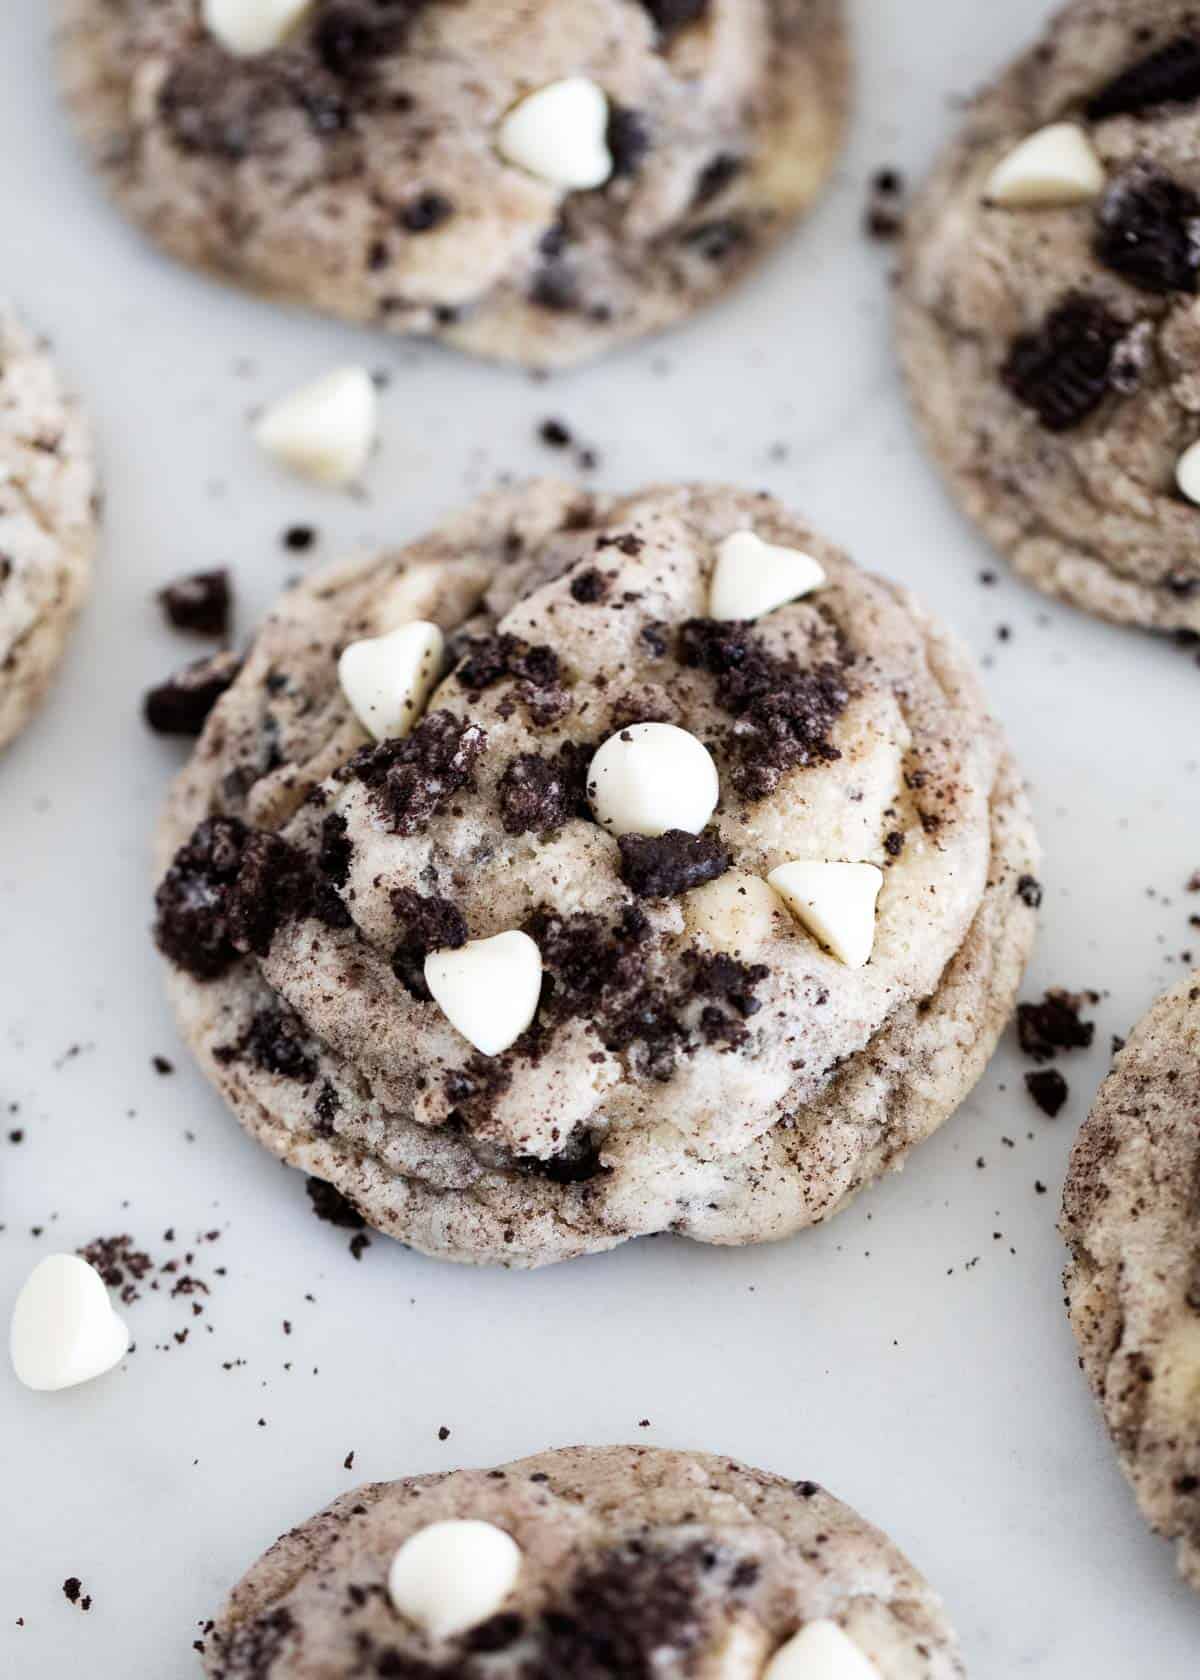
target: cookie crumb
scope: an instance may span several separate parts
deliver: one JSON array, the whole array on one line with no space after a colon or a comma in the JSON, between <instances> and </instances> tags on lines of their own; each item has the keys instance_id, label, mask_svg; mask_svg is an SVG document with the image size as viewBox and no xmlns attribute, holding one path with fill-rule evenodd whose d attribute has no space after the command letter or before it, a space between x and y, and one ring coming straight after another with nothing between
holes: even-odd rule
<instances>
[{"instance_id":1,"label":"cookie crumb","mask_svg":"<svg viewBox=\"0 0 1200 1680\"><path fill-rule=\"evenodd\" d=\"M1056 1069L1044 1069L1025 1074L1025 1084L1030 1095L1041 1111L1050 1118L1055 1118L1064 1106L1069 1094L1069 1088L1061 1073Z\"/></svg>"}]
</instances>

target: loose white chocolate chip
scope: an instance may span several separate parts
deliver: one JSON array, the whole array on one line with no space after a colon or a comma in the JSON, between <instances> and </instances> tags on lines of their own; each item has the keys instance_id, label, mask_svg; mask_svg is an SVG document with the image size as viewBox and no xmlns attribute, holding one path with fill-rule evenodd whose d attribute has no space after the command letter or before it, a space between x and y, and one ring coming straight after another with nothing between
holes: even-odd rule
<instances>
[{"instance_id":1,"label":"loose white chocolate chip","mask_svg":"<svg viewBox=\"0 0 1200 1680\"><path fill-rule=\"evenodd\" d=\"M97 1270L74 1255L64 1253L49 1255L34 1268L17 1298L11 1322L10 1351L13 1368L20 1381L35 1391L55 1391L82 1384L111 1370L127 1353L130 1342L127 1326L112 1310L107 1290Z\"/></svg>"},{"instance_id":2,"label":"loose white chocolate chip","mask_svg":"<svg viewBox=\"0 0 1200 1680\"><path fill-rule=\"evenodd\" d=\"M506 1532L479 1519L439 1521L413 1534L397 1551L389 1571L388 1590L395 1609L436 1639L450 1638L480 1624L499 1610L517 1582L521 1565L521 1550Z\"/></svg>"},{"instance_id":3,"label":"loose white chocolate chip","mask_svg":"<svg viewBox=\"0 0 1200 1680\"><path fill-rule=\"evenodd\" d=\"M569 191L594 189L604 184L612 174L613 160L606 142L609 113L608 99L602 89L586 77L573 76L548 84L527 96L510 110L498 129L496 144L504 159L553 186Z\"/></svg>"},{"instance_id":4,"label":"loose white chocolate chip","mask_svg":"<svg viewBox=\"0 0 1200 1680\"><path fill-rule=\"evenodd\" d=\"M683 895L682 906L690 932L706 939L716 949L732 954L752 948L773 937L786 913L780 898L770 885L760 877L732 869L724 875Z\"/></svg>"},{"instance_id":5,"label":"loose white chocolate chip","mask_svg":"<svg viewBox=\"0 0 1200 1680\"><path fill-rule=\"evenodd\" d=\"M774 1655L761 1680L880 1680L879 1671L875 1665L835 1622L820 1618L807 1624Z\"/></svg>"},{"instance_id":6,"label":"loose white chocolate chip","mask_svg":"<svg viewBox=\"0 0 1200 1680\"><path fill-rule=\"evenodd\" d=\"M542 959L537 945L527 934L513 930L485 939L471 941L457 949L444 949L430 953L425 960L424 977L434 999L456 1030L484 1055L496 1056L512 1045L531 1024L538 1008L542 978Z\"/></svg>"},{"instance_id":7,"label":"loose white chocolate chip","mask_svg":"<svg viewBox=\"0 0 1200 1680\"><path fill-rule=\"evenodd\" d=\"M711 817L720 797L718 771L709 751L694 735L673 725L660 723L635 724L608 738L592 758L587 779L589 800L597 821L616 835L628 834L655 837L676 829L699 835Z\"/></svg>"},{"instance_id":8,"label":"loose white chocolate chip","mask_svg":"<svg viewBox=\"0 0 1200 1680\"><path fill-rule=\"evenodd\" d=\"M377 740L407 736L420 716L441 669L444 653L444 637L438 625L417 620L382 636L354 642L344 649L338 663L339 682L360 723Z\"/></svg>"},{"instance_id":9,"label":"loose white chocolate chip","mask_svg":"<svg viewBox=\"0 0 1200 1680\"><path fill-rule=\"evenodd\" d=\"M747 529L730 534L720 543L710 588L709 617L718 621L753 620L807 594L824 584L827 576L819 563L802 551L769 543Z\"/></svg>"},{"instance_id":10,"label":"loose white chocolate chip","mask_svg":"<svg viewBox=\"0 0 1200 1680\"><path fill-rule=\"evenodd\" d=\"M1100 196L1106 182L1104 167L1084 130L1072 122L1059 122L1040 129L1016 146L992 171L984 191L987 201L1008 208L1062 207L1088 202Z\"/></svg>"},{"instance_id":11,"label":"loose white chocolate chip","mask_svg":"<svg viewBox=\"0 0 1200 1680\"><path fill-rule=\"evenodd\" d=\"M863 967L871 957L874 943L876 902L883 882L882 871L870 863L794 861L775 868L766 878L799 921L847 967Z\"/></svg>"},{"instance_id":12,"label":"loose white chocolate chip","mask_svg":"<svg viewBox=\"0 0 1200 1680\"><path fill-rule=\"evenodd\" d=\"M1178 459L1175 475L1178 487L1184 496L1194 503L1200 504L1200 439L1189 446Z\"/></svg>"},{"instance_id":13,"label":"loose white chocolate chip","mask_svg":"<svg viewBox=\"0 0 1200 1680\"><path fill-rule=\"evenodd\" d=\"M268 51L280 45L311 6L313 0L202 0L202 17L206 28L225 49L236 56L250 56Z\"/></svg>"},{"instance_id":14,"label":"loose white chocolate chip","mask_svg":"<svg viewBox=\"0 0 1200 1680\"><path fill-rule=\"evenodd\" d=\"M336 487L346 485L358 477L366 465L376 433L378 400L375 385L365 368L350 365L335 370L273 403L263 412L255 428L255 438L264 451L289 469L318 483Z\"/></svg>"}]
</instances>

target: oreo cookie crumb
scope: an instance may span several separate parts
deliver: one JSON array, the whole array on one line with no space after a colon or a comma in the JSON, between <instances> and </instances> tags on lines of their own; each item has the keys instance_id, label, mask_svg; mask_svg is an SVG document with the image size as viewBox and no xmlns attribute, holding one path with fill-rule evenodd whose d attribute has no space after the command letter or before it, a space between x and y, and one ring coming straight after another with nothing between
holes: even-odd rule
<instances>
[{"instance_id":1,"label":"oreo cookie crumb","mask_svg":"<svg viewBox=\"0 0 1200 1680\"><path fill-rule=\"evenodd\" d=\"M1016 894L1030 909L1037 909L1041 907L1044 895L1041 883L1034 876L1027 874L1022 874L1017 881Z\"/></svg>"},{"instance_id":2,"label":"oreo cookie crumb","mask_svg":"<svg viewBox=\"0 0 1200 1680\"><path fill-rule=\"evenodd\" d=\"M588 749L569 742L563 744L556 755L549 757L531 753L519 754L506 767L498 787L502 821L506 832L512 836L529 832L544 835L563 827L568 820L587 813L586 778L591 755Z\"/></svg>"},{"instance_id":3,"label":"oreo cookie crumb","mask_svg":"<svg viewBox=\"0 0 1200 1680\"><path fill-rule=\"evenodd\" d=\"M1200 98L1200 38L1185 35L1176 38L1140 59L1106 83L1088 102L1085 110L1090 121L1097 122L1118 115L1137 115L1165 104L1190 102Z\"/></svg>"},{"instance_id":4,"label":"oreo cookie crumb","mask_svg":"<svg viewBox=\"0 0 1200 1680\"><path fill-rule=\"evenodd\" d=\"M155 1054L151 1060L151 1065L157 1074L164 1077L173 1075L175 1071L174 1065L168 1058Z\"/></svg>"},{"instance_id":5,"label":"oreo cookie crumb","mask_svg":"<svg viewBox=\"0 0 1200 1680\"><path fill-rule=\"evenodd\" d=\"M1069 1095L1069 1088L1061 1073L1056 1069L1045 1069L1028 1073L1024 1077L1027 1090L1041 1111L1050 1118L1055 1118L1063 1107Z\"/></svg>"},{"instance_id":6,"label":"oreo cookie crumb","mask_svg":"<svg viewBox=\"0 0 1200 1680\"><path fill-rule=\"evenodd\" d=\"M313 527L306 525L293 525L285 530L282 537L283 546L291 552L304 552L313 547L317 539L317 532Z\"/></svg>"},{"instance_id":7,"label":"oreo cookie crumb","mask_svg":"<svg viewBox=\"0 0 1200 1680\"><path fill-rule=\"evenodd\" d=\"M90 1610L93 1601L91 1595L83 1593L80 1577L71 1576L64 1580L62 1590L68 1602L85 1612Z\"/></svg>"},{"instance_id":8,"label":"oreo cookie crumb","mask_svg":"<svg viewBox=\"0 0 1200 1680\"><path fill-rule=\"evenodd\" d=\"M1094 249L1098 260L1131 284L1152 294L1195 293L1200 272L1200 197L1160 170L1139 164L1112 182L1101 201Z\"/></svg>"},{"instance_id":9,"label":"oreo cookie crumb","mask_svg":"<svg viewBox=\"0 0 1200 1680\"><path fill-rule=\"evenodd\" d=\"M606 134L606 142L612 161L612 179L626 179L636 175L651 146L650 126L643 113L610 100L609 115Z\"/></svg>"},{"instance_id":10,"label":"oreo cookie crumb","mask_svg":"<svg viewBox=\"0 0 1200 1680\"><path fill-rule=\"evenodd\" d=\"M148 726L158 734L196 737L200 735L211 711L236 678L241 668L242 658L231 652L224 651L190 663L166 681L147 692L143 704L143 715Z\"/></svg>"},{"instance_id":11,"label":"oreo cookie crumb","mask_svg":"<svg viewBox=\"0 0 1200 1680\"><path fill-rule=\"evenodd\" d=\"M630 834L619 836L622 880L639 898L657 899L672 897L695 888L724 874L730 866L729 853L715 836L697 835L676 829L654 838Z\"/></svg>"},{"instance_id":12,"label":"oreo cookie crumb","mask_svg":"<svg viewBox=\"0 0 1200 1680\"><path fill-rule=\"evenodd\" d=\"M341 1229L362 1230L367 1222L349 1200L331 1184L314 1176L308 1176L305 1181L305 1189L314 1212L318 1219Z\"/></svg>"},{"instance_id":13,"label":"oreo cookie crumb","mask_svg":"<svg viewBox=\"0 0 1200 1680\"><path fill-rule=\"evenodd\" d=\"M142 1298L139 1286L156 1268L149 1254L140 1248L129 1233L96 1239L77 1251L80 1257L96 1270L108 1288L118 1294L123 1305L130 1305Z\"/></svg>"},{"instance_id":14,"label":"oreo cookie crumb","mask_svg":"<svg viewBox=\"0 0 1200 1680\"><path fill-rule=\"evenodd\" d=\"M1049 313L1039 330L1016 337L1001 372L1002 381L1019 402L1034 411L1044 428L1057 434L1075 428L1097 409L1111 388L1114 354L1127 329L1099 301L1074 292Z\"/></svg>"},{"instance_id":15,"label":"oreo cookie crumb","mask_svg":"<svg viewBox=\"0 0 1200 1680\"><path fill-rule=\"evenodd\" d=\"M679 657L686 666L703 669L716 679L716 695L720 704L738 721L728 747L735 761L732 777L735 788L747 799L759 799L773 793L786 771L839 760L842 754L830 737L851 697L841 669L827 662L808 671L768 651L747 626L701 619L685 622L679 637Z\"/></svg>"},{"instance_id":16,"label":"oreo cookie crumb","mask_svg":"<svg viewBox=\"0 0 1200 1680\"><path fill-rule=\"evenodd\" d=\"M571 432L562 421L551 418L541 423L538 433L541 442L548 447L555 449L567 449L572 445L573 439Z\"/></svg>"},{"instance_id":17,"label":"oreo cookie crumb","mask_svg":"<svg viewBox=\"0 0 1200 1680\"><path fill-rule=\"evenodd\" d=\"M428 1002L432 996L424 977L424 962L430 951L462 948L469 936L466 920L455 904L447 898L432 895L426 896L406 886L392 890L391 899L392 910L401 929L401 937L391 956L392 971L414 998Z\"/></svg>"},{"instance_id":18,"label":"oreo cookie crumb","mask_svg":"<svg viewBox=\"0 0 1200 1680\"><path fill-rule=\"evenodd\" d=\"M307 866L299 853L277 835L252 829L235 817L213 817L200 824L186 844L180 848L156 892L154 936L159 949L173 963L201 981L217 978L244 954L265 957L283 919L308 907L311 893Z\"/></svg>"},{"instance_id":19,"label":"oreo cookie crumb","mask_svg":"<svg viewBox=\"0 0 1200 1680\"><path fill-rule=\"evenodd\" d=\"M608 590L608 580L598 568L592 567L574 576L569 587L571 596L578 604L587 605L596 604L604 600Z\"/></svg>"},{"instance_id":20,"label":"oreo cookie crumb","mask_svg":"<svg viewBox=\"0 0 1200 1680\"><path fill-rule=\"evenodd\" d=\"M445 195L435 190L426 190L407 203L401 211L398 218L400 225L406 232L416 235L427 233L443 225L454 216L455 210L453 202Z\"/></svg>"},{"instance_id":21,"label":"oreo cookie crumb","mask_svg":"<svg viewBox=\"0 0 1200 1680\"><path fill-rule=\"evenodd\" d=\"M1072 994L1058 987L1046 990L1041 1003L1022 1003L1017 1006L1017 1021L1019 1042L1022 1052L1039 1062L1053 1060L1058 1052L1091 1047L1094 1038L1095 1023L1080 1019L1080 1010L1086 1002L1097 1002L1095 994Z\"/></svg>"},{"instance_id":22,"label":"oreo cookie crumb","mask_svg":"<svg viewBox=\"0 0 1200 1680\"><path fill-rule=\"evenodd\" d=\"M169 625L178 630L222 638L228 634L232 600L228 570L223 569L187 575L164 587L157 595Z\"/></svg>"},{"instance_id":23,"label":"oreo cookie crumb","mask_svg":"<svg viewBox=\"0 0 1200 1680\"><path fill-rule=\"evenodd\" d=\"M704 17L709 12L710 0L641 0L641 4L650 15L662 36L667 37Z\"/></svg>"},{"instance_id":24,"label":"oreo cookie crumb","mask_svg":"<svg viewBox=\"0 0 1200 1680\"><path fill-rule=\"evenodd\" d=\"M479 726L467 723L445 710L429 713L405 739L394 739L362 749L338 774L344 778L353 776L370 790L378 807L396 834L411 836L423 831L456 792L469 784L474 765L485 748L487 735Z\"/></svg>"}]
</instances>

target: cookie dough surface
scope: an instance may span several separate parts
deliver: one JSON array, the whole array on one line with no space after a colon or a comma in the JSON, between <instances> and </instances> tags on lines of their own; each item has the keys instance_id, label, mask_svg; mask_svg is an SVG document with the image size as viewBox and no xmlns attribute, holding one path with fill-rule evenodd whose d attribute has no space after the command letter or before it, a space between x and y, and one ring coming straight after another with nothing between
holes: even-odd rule
<instances>
[{"instance_id":1,"label":"cookie dough surface","mask_svg":"<svg viewBox=\"0 0 1200 1680\"><path fill-rule=\"evenodd\" d=\"M213 716L171 799L164 824L158 931L184 1036L245 1126L283 1159L335 1184L373 1224L417 1248L457 1259L531 1265L610 1247L629 1237L667 1229L721 1244L774 1239L826 1218L948 1118L977 1079L1009 1014L1034 930L1036 847L1019 779L962 648L902 588L870 577L769 497L719 488L672 487L617 499L545 482L485 498L409 549L322 575L284 597ZM730 871L698 889L666 859L648 897L627 883L619 843L589 815L584 788L590 756L615 731L646 720L682 726L709 745L720 776L720 803L704 838L726 851ZM537 940L547 976L535 1025L502 1056L476 1056L421 988L421 957L458 918L473 939L521 928ZM368 748L335 679L340 647L415 616L443 625L456 660L409 741ZM877 863L884 871L872 961L852 970L816 943L764 883L773 867L796 858ZM744 527L818 558L827 586L746 626L705 619L717 543Z\"/></svg>"},{"instance_id":2,"label":"cookie dough surface","mask_svg":"<svg viewBox=\"0 0 1200 1680\"><path fill-rule=\"evenodd\" d=\"M936 1594L886 1538L813 1482L793 1482L714 1456L623 1447L553 1451L492 1471L463 1471L361 1487L279 1540L238 1585L205 1645L209 1680L332 1680L368 1673L424 1680L622 1680L654 1674L655 1680L756 1680L772 1654L804 1624L817 1618L835 1620L876 1666L881 1680L949 1680L964 1673L955 1639ZM391 1559L401 1542L430 1522L479 1518L507 1531L522 1550L517 1585L499 1615L458 1638L434 1642L394 1611L385 1590Z\"/></svg>"},{"instance_id":3,"label":"cookie dough surface","mask_svg":"<svg viewBox=\"0 0 1200 1680\"><path fill-rule=\"evenodd\" d=\"M832 167L848 97L842 0L413 0L385 7L358 0L317 0L284 46L254 57L232 57L204 30L196 0L62 0L61 64L66 96L88 147L126 213L182 261L265 292L402 333L433 334L472 351L540 367L571 363L686 316L730 286L810 203ZM593 79L609 97L613 177L599 190L567 193L500 158L496 128L516 101L542 86L576 74Z\"/></svg>"},{"instance_id":4,"label":"cookie dough surface","mask_svg":"<svg viewBox=\"0 0 1200 1680\"><path fill-rule=\"evenodd\" d=\"M1154 1529L1176 1543L1181 1573L1200 1590L1200 971L1160 999L1121 1050L1076 1143L1065 1192L1063 1230L1071 1252L1066 1277L1068 1307L1083 1363L1142 1511Z\"/></svg>"},{"instance_id":5,"label":"cookie dough surface","mask_svg":"<svg viewBox=\"0 0 1200 1680\"><path fill-rule=\"evenodd\" d=\"M90 433L80 411L64 393L49 355L34 339L9 306L0 301L0 749L21 730L38 705L61 658L66 638L88 587L95 534L96 486Z\"/></svg>"},{"instance_id":6,"label":"cookie dough surface","mask_svg":"<svg viewBox=\"0 0 1200 1680\"><path fill-rule=\"evenodd\" d=\"M908 222L899 310L899 342L913 403L931 451L967 513L1030 583L1103 617L1160 630L1200 631L1200 509L1176 488L1176 462L1200 436L1200 241L1200 22L1193 7L1170 0L1076 0L1051 23L1045 38L974 102L961 134L936 168ZM1102 165L1104 183L1098 199L1065 207L1004 207L987 200L991 171L1026 137L1064 120L1081 126Z\"/></svg>"}]
</instances>

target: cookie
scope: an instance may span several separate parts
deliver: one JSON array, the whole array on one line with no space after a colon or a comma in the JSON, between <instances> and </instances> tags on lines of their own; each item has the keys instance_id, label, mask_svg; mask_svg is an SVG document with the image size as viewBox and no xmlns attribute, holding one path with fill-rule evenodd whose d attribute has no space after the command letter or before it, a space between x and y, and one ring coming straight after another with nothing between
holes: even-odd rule
<instances>
[{"instance_id":1,"label":"cookie","mask_svg":"<svg viewBox=\"0 0 1200 1680\"><path fill-rule=\"evenodd\" d=\"M1173 0L1076 0L1052 22L1044 38L978 98L912 211L903 255L898 322L900 349L913 404L929 448L965 511L1029 582L1104 618L1159 630L1200 632L1200 302L1200 23L1193 8Z\"/></svg>"},{"instance_id":2,"label":"cookie","mask_svg":"<svg viewBox=\"0 0 1200 1680\"><path fill-rule=\"evenodd\" d=\"M1200 1590L1200 1224L1196 1216L1200 1176L1200 977L1199 971L1158 1000L1119 1054L1075 1145L1065 1190L1062 1231L1071 1251L1066 1276L1068 1308L1089 1383L1098 1398L1126 1475L1148 1523L1176 1544L1180 1569L1189 1584Z\"/></svg>"},{"instance_id":3,"label":"cookie","mask_svg":"<svg viewBox=\"0 0 1200 1680\"><path fill-rule=\"evenodd\" d=\"M373 1225L430 1254L527 1266L609 1248L631 1236L668 1230L718 1244L767 1241L823 1220L944 1122L977 1080L1010 1013L1035 926L1037 850L1017 772L961 646L900 587L869 576L769 497L722 488L664 487L620 499L547 482L486 497L428 537L392 555L326 572L284 595L213 714L167 806L156 926L183 1035L244 1126L283 1159L335 1185ZM371 743L360 721L377 701L411 734Z\"/></svg>"},{"instance_id":4,"label":"cookie","mask_svg":"<svg viewBox=\"0 0 1200 1680\"><path fill-rule=\"evenodd\" d=\"M178 259L261 292L401 333L435 336L474 352L541 368L569 364L674 323L718 296L749 270L812 200L832 167L846 115L848 71L842 0L462 0L453 6L410 0L386 7L363 0L322 0L289 8L295 23L279 45L235 54L221 43L238 4L169 0L65 0L60 56L65 94L89 150L126 213Z\"/></svg>"},{"instance_id":5,"label":"cookie","mask_svg":"<svg viewBox=\"0 0 1200 1680\"><path fill-rule=\"evenodd\" d=\"M209 1680L368 1674L422 1680L609 1680L745 1677L787 1677L842 1675L848 1680L948 1680L965 1672L938 1596L886 1537L812 1481L794 1482L711 1455L617 1446L555 1450L491 1471L464 1470L360 1487L281 1538L242 1579L204 1644Z\"/></svg>"},{"instance_id":6,"label":"cookie","mask_svg":"<svg viewBox=\"0 0 1200 1680\"><path fill-rule=\"evenodd\" d=\"M7 305L0 303L0 749L15 737L38 706L60 660L69 631L88 589L95 538L97 492L91 438L81 411L64 392L51 359Z\"/></svg>"}]
</instances>

